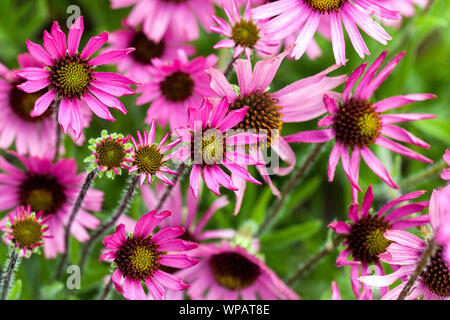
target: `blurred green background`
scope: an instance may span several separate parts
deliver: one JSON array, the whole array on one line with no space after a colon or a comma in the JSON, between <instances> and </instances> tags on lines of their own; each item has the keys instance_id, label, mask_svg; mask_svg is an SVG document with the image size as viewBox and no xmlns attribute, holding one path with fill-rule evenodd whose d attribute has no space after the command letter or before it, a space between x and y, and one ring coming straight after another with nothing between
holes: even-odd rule
<instances>
[{"instance_id":1,"label":"blurred green background","mask_svg":"<svg viewBox=\"0 0 450 320\"><path fill-rule=\"evenodd\" d=\"M450 1L435 1L426 11L418 9L415 17L403 20L401 29L386 28L393 39L386 48L363 33L364 38L372 54L364 60L370 63L385 49L389 49L388 59L407 49L407 55L375 94L374 101L394 95L417 93L435 93L438 99L413 104L403 107L400 112L432 113L438 115L437 119L401 125L433 146L428 150L413 148L438 163L450 143L450 89L448 80L450 63L450 41L449 35ZM261 239L261 251L268 265L283 279L287 279L304 263L322 248L331 235L327 225L334 220L345 220L351 199L349 184L339 164L334 183L327 183L327 163L332 144L326 146L302 181L288 197L276 223L272 230L266 230ZM11 69L17 68L16 55L26 51L25 40L30 39L41 44L43 31L50 28L53 21L58 20L63 27L69 15L65 10L72 4L78 5L85 20L85 32L81 42L83 46L90 37L106 30L110 32L121 28L121 22L130 9L111 10L109 0L87 0L79 1L57 0L1 0L0 5L0 61ZM82 277L81 289L67 292L63 282L54 282L53 278L59 259L47 260L42 256L35 255L21 265L16 278L21 280L20 299L96 299L104 284L104 277L109 274L109 264L97 262L102 244L98 242ZM375 146L371 149L379 156L394 178L403 187L399 193L383 184L363 163L360 181L364 191L370 183L374 186L375 197L374 208L378 208L401 193L419 189L429 190L424 199L430 195L430 191L443 185L436 170L425 179L413 179L434 168L428 165L411 160ZM268 187L248 184L241 211L237 217L233 216L234 194L222 188L223 193L228 195L232 203L214 216L207 227L240 229L260 224L276 202ZM340 288L343 299L354 299L349 280L349 269L335 267L338 250L325 258L300 280L295 283L294 288L303 299L329 299L331 281L336 280ZM305 56L299 61L284 60L271 86L274 91L299 79L313 75L334 63L330 42L322 38L315 37L323 51L323 56L313 62ZM147 127L144 122L147 106L135 106L135 97L124 97L123 101L129 112L126 116L113 110L117 121L113 123L94 118L89 129L84 131L87 139L99 136L102 129L136 135L136 131ZM106 196L99 218L106 219L116 207L127 179L125 174L113 180L97 179L95 188L103 190ZM211 47L221 38L216 34L208 34L202 31L200 39L194 42L199 56L214 53L227 58L230 51L216 52ZM83 159L90 154L86 144L77 148L70 139L65 139L66 157L76 157L80 172L84 169ZM297 156L297 165L290 177L273 177L275 183L281 190L304 160L312 146L297 144L293 146ZM355 52L347 38L347 65L334 72L333 75L349 73L363 62ZM316 128L317 120L305 123L284 125L283 135ZM147 211L138 195L135 199L128 214L136 219ZM216 197L210 192L202 192L199 213L204 212ZM70 259L75 265L78 261L81 245L72 237ZM0 261L6 261L7 247L2 243L0 247ZM183 182L183 191L187 186L187 178ZM160 137L165 130L159 130ZM116 294L113 298L122 298Z\"/></svg>"}]
</instances>

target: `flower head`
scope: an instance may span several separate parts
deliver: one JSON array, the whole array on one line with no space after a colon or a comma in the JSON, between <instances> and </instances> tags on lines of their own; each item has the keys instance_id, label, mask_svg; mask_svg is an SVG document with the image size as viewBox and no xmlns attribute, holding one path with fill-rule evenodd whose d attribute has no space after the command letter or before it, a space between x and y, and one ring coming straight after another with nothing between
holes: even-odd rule
<instances>
[{"instance_id":1,"label":"flower head","mask_svg":"<svg viewBox=\"0 0 450 320\"><path fill-rule=\"evenodd\" d=\"M165 219L171 215L170 211L163 211L159 213L155 210L144 215L138 220L132 234L126 235L124 224L120 224L113 235L106 237L103 241L108 251L100 257L100 261L106 260L112 262L116 269L113 274L112 279L116 288L126 299L135 300L141 300L148 299L141 284L144 282L151 296L156 300L165 299L165 288L180 291L189 287L179 278L162 270L163 266L182 269L191 267L199 261L183 253L174 253L178 251L187 251L198 247L195 243L178 239L184 232L183 228L166 227L161 229L152 236L152 231Z\"/></svg>"},{"instance_id":2,"label":"flower head","mask_svg":"<svg viewBox=\"0 0 450 320\"><path fill-rule=\"evenodd\" d=\"M28 93L34 93L42 90L46 92L37 99L31 112L31 117L38 117L44 114L55 99L59 102L58 121L66 134L69 129L74 131L76 140L80 137L83 126L83 116L80 110L80 103L85 102L98 117L112 121L114 118L107 107L115 108L126 114L126 110L121 102L116 97L135 93L128 86L134 82L118 74L109 72L96 72L96 66L113 63L121 59L134 50L130 48L105 52L94 58L90 58L108 39L107 31L90 39L82 52L78 54L78 48L84 28L82 16L70 28L67 42L66 36L56 21L54 23L50 33L44 31L44 47L28 40L27 45L30 54L41 63L41 67L27 67L17 72L18 75L29 80L17 86L22 90Z\"/></svg>"},{"instance_id":3,"label":"flower head","mask_svg":"<svg viewBox=\"0 0 450 320\"><path fill-rule=\"evenodd\" d=\"M418 198L426 192L424 191L417 191L402 196L390 202L383 207L376 213L371 213L370 210L374 196L370 185L360 209L358 209L358 204L351 205L348 216L351 222L333 222L328 226L338 233L345 235L344 245L347 246L340 254L335 263L339 266L351 265L351 278L353 291L358 299L362 296L370 298L372 295L369 286L363 286L363 291L361 294L361 285L358 279L358 275L369 275L369 265L374 265L376 274L381 275L385 273L380 262L379 255L386 252L387 248L392 242L384 236L386 231L392 231L394 234L398 230L404 229L429 223L430 219L428 215L424 215L413 217L407 217L415 213L421 212L429 205L428 201L412 203L400 206L394 209L400 203ZM387 292L387 288L383 288L383 292ZM346 259L351 255L351 260Z\"/></svg>"},{"instance_id":4,"label":"flower head","mask_svg":"<svg viewBox=\"0 0 450 320\"><path fill-rule=\"evenodd\" d=\"M248 0L245 8L244 15L241 19L241 17L236 0L232 0L228 2L224 2L223 9L227 16L230 23L228 23L220 17L214 16L213 17L217 25L210 29L228 38L223 40L222 40L215 45L213 49L228 48L234 48L233 58L238 58L244 51L247 59L250 59L252 50L252 48L263 54L269 55L275 50L273 50L277 45L277 43L273 41L265 34L264 27L264 22L253 20L251 14L251 1Z\"/></svg>"},{"instance_id":5,"label":"flower head","mask_svg":"<svg viewBox=\"0 0 450 320\"><path fill-rule=\"evenodd\" d=\"M185 52L179 49L177 58L169 62L156 58L152 60L152 66L147 67L152 79L138 88L137 92L142 94L137 100L137 104L140 105L152 102L148 110L146 121L149 124L155 118L160 126L164 126L169 122L172 129L176 129L187 124L187 108L190 106L196 106L200 104L203 97L210 97L215 93L208 87L209 78L205 70L215 65L217 58L214 54L207 57L198 57L189 62Z\"/></svg>"},{"instance_id":6,"label":"flower head","mask_svg":"<svg viewBox=\"0 0 450 320\"><path fill-rule=\"evenodd\" d=\"M155 122L153 120L148 134L145 129L142 136L139 131L137 132L138 140L137 142L132 136L131 138L134 149L129 170L130 174L135 172L140 175L139 184L141 186L147 181L150 185L154 176L171 186L174 183L166 177L163 173L172 174L176 174L176 172L164 166L166 162L173 158L174 154L173 153L166 156L163 155L181 142L181 138L164 146L169 137L169 133L166 133L162 139L157 145L155 142Z\"/></svg>"},{"instance_id":7,"label":"flower head","mask_svg":"<svg viewBox=\"0 0 450 320\"><path fill-rule=\"evenodd\" d=\"M207 32L212 24L212 16L214 13L214 8L212 0L135 0L131 1L127 0L111 0L112 9L116 9L133 6L130 14L127 18L127 23L134 27L142 24L142 30L146 36L156 42L159 42L164 36L168 32L180 40L187 41L196 40L199 36L199 28L197 19Z\"/></svg>"},{"instance_id":8,"label":"flower head","mask_svg":"<svg viewBox=\"0 0 450 320\"><path fill-rule=\"evenodd\" d=\"M108 41L112 49L125 49L131 47L137 49L116 63L118 71L130 78L141 83L145 83L151 80L151 76L147 67L152 64L151 59L158 58L164 61L169 61L177 58L177 51L181 49L189 55L193 54L195 50L194 46L187 45L183 42L166 33L160 41L154 41L148 38L143 31L131 26L124 22L123 29L118 30L111 33Z\"/></svg>"},{"instance_id":9,"label":"flower head","mask_svg":"<svg viewBox=\"0 0 450 320\"><path fill-rule=\"evenodd\" d=\"M241 146L259 142L259 136L248 132L242 132L235 134L226 134L227 131L234 128L237 124L243 120L247 111L247 107L243 107L235 110L229 110L228 100L225 96L215 107L206 97L203 101L202 105L198 108L189 108L189 126L186 128L180 128L175 131L177 135L181 137L185 145L178 150L177 156L184 161L189 160L194 164L190 176L190 187L195 198L199 196L200 180L200 175L210 190L217 195L220 195L220 186L236 191L239 189L234 185L231 177L222 170L221 166L243 179L250 182L260 184L258 181L253 178L247 170L245 166L259 164L239 147L232 151L232 146Z\"/></svg>"},{"instance_id":10,"label":"flower head","mask_svg":"<svg viewBox=\"0 0 450 320\"><path fill-rule=\"evenodd\" d=\"M100 177L105 171L109 178L114 178L114 174L121 175L121 168L128 169L132 156L132 145L129 141L131 137L125 137L121 134L114 133L110 134L105 130L103 130L100 137L96 139L90 139L89 142L90 143L89 148L92 152L90 156L86 158L84 162L90 163L89 171L91 171L98 167Z\"/></svg>"},{"instance_id":11,"label":"flower head","mask_svg":"<svg viewBox=\"0 0 450 320\"><path fill-rule=\"evenodd\" d=\"M355 70L349 78L345 87L341 102L337 105L335 99L327 95L322 98L330 115L319 121L319 127L330 127L324 130L300 132L284 138L289 142L306 142L313 143L326 142L335 138L335 145L330 155L328 173L329 181L333 181L336 167L341 158L344 170L351 183L354 190L361 190L358 183L360 160L361 156L372 171L382 180L392 188L398 188L384 166L372 152L369 147L375 144L410 158L427 163L432 163L432 160L388 138L426 148L430 148L427 143L395 124L404 122L435 118L433 114L382 114L385 112L413 102L435 98L434 94L412 94L392 97L376 102L371 101L372 95L394 69L406 52L400 53L375 76L387 54L385 50L367 70L360 82L356 87L353 96L351 93L356 82L362 75L368 65L364 63ZM349 148L352 153L349 157Z\"/></svg>"},{"instance_id":12,"label":"flower head","mask_svg":"<svg viewBox=\"0 0 450 320\"><path fill-rule=\"evenodd\" d=\"M398 12L389 10L373 0L282 0L266 4L253 9L253 17L257 19L265 19L275 17L266 24L268 33L276 39L282 39L294 33L298 33L296 44L292 54L297 60L303 55L318 29L325 29L327 34L331 35L334 56L337 64L346 64L344 33L342 27L342 22L355 49L361 58L370 53L358 29L360 28L372 38L385 45L391 38L383 28L371 17L375 11L379 17L395 20L400 18Z\"/></svg>"},{"instance_id":13,"label":"flower head","mask_svg":"<svg viewBox=\"0 0 450 320\"><path fill-rule=\"evenodd\" d=\"M450 194L450 190L448 186L446 192L447 203L443 208L439 202L439 194L434 192L430 201L429 215L432 232L427 237L433 238L436 244L436 250L432 252L431 259L422 271L411 289L406 299L411 300L423 298L425 300L446 300L450 299L450 264L448 258L449 244L448 239L448 219L449 215L448 206L448 201ZM380 261L397 266L392 274L372 276L364 275L358 279L366 285L386 288L398 280L402 280L400 284L390 290L386 290L382 291L382 299L385 300L397 299L411 275L413 275L428 245L429 239L424 240L417 236L405 231L399 230L387 230L383 236L390 241L390 245L386 248L386 252L379 255Z\"/></svg>"},{"instance_id":14,"label":"flower head","mask_svg":"<svg viewBox=\"0 0 450 320\"><path fill-rule=\"evenodd\" d=\"M188 296L192 299L196 300L200 299L215 300L236 300L240 298L244 300L250 300L261 299L265 300L284 299L296 300L300 297L284 284L271 269L269 269L261 259L250 253L245 248L238 246L232 246L229 242L223 241L219 244L201 244L196 251L196 256L200 257L200 262L192 268L180 271L178 274L182 279L190 283L190 287L187 291Z\"/></svg>"},{"instance_id":15,"label":"flower head","mask_svg":"<svg viewBox=\"0 0 450 320\"><path fill-rule=\"evenodd\" d=\"M444 180L450 180L450 168L446 168L443 171L442 175L441 173L441 178ZM450 165L450 150L446 150L446 151L443 157L444 161L446 162L449 167Z\"/></svg>"},{"instance_id":16,"label":"flower head","mask_svg":"<svg viewBox=\"0 0 450 320\"><path fill-rule=\"evenodd\" d=\"M49 228L45 224L49 217L45 218L42 217L42 211L36 214L37 213L31 211L31 205L17 207L14 212L8 213L8 221L5 225L0 227L5 233L4 239L9 243L12 243L17 249L22 250L24 256L29 257L32 252L37 252L38 249L44 245L44 239L52 237L47 234Z\"/></svg>"},{"instance_id":17,"label":"flower head","mask_svg":"<svg viewBox=\"0 0 450 320\"><path fill-rule=\"evenodd\" d=\"M64 228L80 190L80 186L85 178L85 174L76 174L77 168L74 159L62 159L54 164L47 158L26 157L10 152L21 161L25 168L24 172L9 163L4 158L0 156L0 167L4 173L0 174L1 179L0 186L4 196L0 200L0 210L13 210L21 206L30 206L32 212L42 212L42 217L46 219L47 231L53 238L44 238L44 253L47 258L55 258L57 254L65 252L64 241ZM103 192L90 188L75 219L71 232L79 242L83 242L90 238L85 228L94 229L101 223L98 219L89 213L89 211L100 211L103 198ZM5 225L7 217L1 221Z\"/></svg>"}]
</instances>

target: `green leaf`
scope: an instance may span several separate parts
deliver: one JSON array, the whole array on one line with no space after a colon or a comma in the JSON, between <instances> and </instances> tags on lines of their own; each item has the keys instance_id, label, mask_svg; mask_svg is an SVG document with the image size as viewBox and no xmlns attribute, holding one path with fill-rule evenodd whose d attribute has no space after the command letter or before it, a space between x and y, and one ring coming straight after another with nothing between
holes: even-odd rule
<instances>
[{"instance_id":1,"label":"green leaf","mask_svg":"<svg viewBox=\"0 0 450 320\"><path fill-rule=\"evenodd\" d=\"M61 282L54 282L48 285L44 285L41 290L42 298L44 300L53 300L57 298L59 294L63 291L65 285Z\"/></svg>"},{"instance_id":2,"label":"green leaf","mask_svg":"<svg viewBox=\"0 0 450 320\"><path fill-rule=\"evenodd\" d=\"M322 224L320 220L313 220L307 222L288 227L281 230L277 230L269 234L262 236L260 240L261 246L266 249L275 249L281 247L283 247L298 241L302 241L307 239L314 235L320 228Z\"/></svg>"},{"instance_id":3,"label":"green leaf","mask_svg":"<svg viewBox=\"0 0 450 320\"><path fill-rule=\"evenodd\" d=\"M16 281L13 287L9 293L7 297L7 300L16 300L20 299L22 288L22 282L20 279Z\"/></svg>"}]
</instances>

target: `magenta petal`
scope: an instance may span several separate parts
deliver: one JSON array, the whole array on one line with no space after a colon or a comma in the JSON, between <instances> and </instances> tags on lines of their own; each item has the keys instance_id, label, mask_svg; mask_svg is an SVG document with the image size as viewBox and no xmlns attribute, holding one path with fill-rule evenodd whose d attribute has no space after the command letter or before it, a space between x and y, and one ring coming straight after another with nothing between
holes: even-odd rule
<instances>
[{"instance_id":1,"label":"magenta petal","mask_svg":"<svg viewBox=\"0 0 450 320\"><path fill-rule=\"evenodd\" d=\"M110 121L114 121L115 120L111 113L110 112L107 106L97 99L92 96L92 95L88 93L88 94L85 95L84 99L87 104L92 111L99 117L103 119L106 119Z\"/></svg>"},{"instance_id":2,"label":"magenta petal","mask_svg":"<svg viewBox=\"0 0 450 320\"><path fill-rule=\"evenodd\" d=\"M146 300L147 298L144 291L140 281L138 280L132 280L126 277L125 277L124 281L123 290L123 294L126 299L131 300Z\"/></svg>"},{"instance_id":3,"label":"magenta petal","mask_svg":"<svg viewBox=\"0 0 450 320\"><path fill-rule=\"evenodd\" d=\"M289 143L297 142L298 143L319 143L326 142L334 138L335 134L333 129L327 129L323 130L318 130L299 132L299 133L283 137L286 142Z\"/></svg>"},{"instance_id":4,"label":"magenta petal","mask_svg":"<svg viewBox=\"0 0 450 320\"><path fill-rule=\"evenodd\" d=\"M332 182L334 179L335 171L340 158L340 151L341 147L340 147L339 143L336 143L333 148L330 155L329 159L328 170L328 178L329 182Z\"/></svg>"},{"instance_id":5,"label":"magenta petal","mask_svg":"<svg viewBox=\"0 0 450 320\"><path fill-rule=\"evenodd\" d=\"M196 199L198 198L200 185L200 175L201 167L198 165L196 165L194 164L191 171L190 178L190 186L192 193Z\"/></svg>"},{"instance_id":6,"label":"magenta petal","mask_svg":"<svg viewBox=\"0 0 450 320\"><path fill-rule=\"evenodd\" d=\"M364 197L360 212L361 219L363 219L367 217L373 201L374 197L372 186L370 185Z\"/></svg>"},{"instance_id":7,"label":"magenta petal","mask_svg":"<svg viewBox=\"0 0 450 320\"><path fill-rule=\"evenodd\" d=\"M183 239L170 239L172 240L167 240L162 242L158 242L158 250L163 251L186 251L197 248L198 246L196 243L182 240Z\"/></svg>"},{"instance_id":8,"label":"magenta petal","mask_svg":"<svg viewBox=\"0 0 450 320\"><path fill-rule=\"evenodd\" d=\"M48 79L40 79L42 80L38 80L32 81L34 80L29 80L17 86L18 88L27 93L33 93L45 88L51 84L50 80Z\"/></svg>"},{"instance_id":9,"label":"magenta petal","mask_svg":"<svg viewBox=\"0 0 450 320\"><path fill-rule=\"evenodd\" d=\"M90 65L95 66L114 63L122 59L130 53L136 50L133 48L127 48L129 49L114 50L107 52L103 53L89 61Z\"/></svg>"},{"instance_id":10,"label":"magenta petal","mask_svg":"<svg viewBox=\"0 0 450 320\"><path fill-rule=\"evenodd\" d=\"M175 226L170 226L160 229L152 238L152 240L157 243L160 242L168 240L173 239L182 235L185 233L185 229L183 227Z\"/></svg>"},{"instance_id":11,"label":"magenta petal","mask_svg":"<svg viewBox=\"0 0 450 320\"><path fill-rule=\"evenodd\" d=\"M49 66L53 65L53 60L49 53L47 53L43 47L37 44L36 44L29 40L27 40L26 44L29 52L34 58L45 65Z\"/></svg>"},{"instance_id":12,"label":"magenta petal","mask_svg":"<svg viewBox=\"0 0 450 320\"><path fill-rule=\"evenodd\" d=\"M88 42L81 54L81 58L86 59L88 59L98 50L107 42L108 38L108 32L105 31L99 35L91 38Z\"/></svg>"},{"instance_id":13,"label":"magenta petal","mask_svg":"<svg viewBox=\"0 0 450 320\"><path fill-rule=\"evenodd\" d=\"M406 95L391 97L380 101L374 104L374 107L376 107L377 112L385 112L385 111L400 107L407 104L417 101L422 101L430 99L436 98L436 95L432 94L409 94L411 95Z\"/></svg>"},{"instance_id":14,"label":"magenta petal","mask_svg":"<svg viewBox=\"0 0 450 320\"><path fill-rule=\"evenodd\" d=\"M378 145L382 146L394 152L398 153L402 155L422 162L431 164L433 161L427 157L423 156L416 152L400 144L390 140L382 136L379 136L375 143Z\"/></svg>"},{"instance_id":15,"label":"magenta petal","mask_svg":"<svg viewBox=\"0 0 450 320\"><path fill-rule=\"evenodd\" d=\"M349 234L351 230L351 228L347 223L339 221L340 222L334 222L329 224L328 227L332 228L335 231L340 234Z\"/></svg>"}]
</instances>

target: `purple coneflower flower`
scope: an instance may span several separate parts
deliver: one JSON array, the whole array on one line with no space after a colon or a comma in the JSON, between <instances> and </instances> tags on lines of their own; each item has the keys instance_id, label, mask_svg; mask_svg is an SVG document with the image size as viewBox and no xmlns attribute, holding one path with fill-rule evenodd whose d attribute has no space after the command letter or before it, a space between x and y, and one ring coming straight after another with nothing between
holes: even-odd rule
<instances>
[{"instance_id":1,"label":"purple coneflower flower","mask_svg":"<svg viewBox=\"0 0 450 320\"><path fill-rule=\"evenodd\" d=\"M221 97L227 97L230 104L230 109L234 110L246 107L247 111L243 120L235 125L235 129L250 131L267 135L267 145L273 149L288 166L272 168L274 174L283 175L289 174L295 166L295 154L285 139L281 135L283 123L308 121L324 114L326 110L323 104L323 95L327 94L338 99L340 94L330 91L346 81L347 76L327 77L328 74L337 68L336 65L314 76L299 80L273 93L268 89L284 57L290 52L290 49L275 57L259 61L255 65L253 69L250 60L238 59L233 65L237 75L239 92L235 91L221 71L214 68L207 70L211 77L211 88ZM256 167L275 195L281 197L280 193L271 181L266 165L257 165ZM260 160L264 159L261 148L252 148L253 157Z\"/></svg>"},{"instance_id":2,"label":"purple coneflower flower","mask_svg":"<svg viewBox=\"0 0 450 320\"><path fill-rule=\"evenodd\" d=\"M417 191L402 196L390 202L383 207L375 214L370 212L371 207L374 196L371 185L369 186L359 211L357 203L350 206L349 213L350 223L342 222L334 222L328 225L338 233L346 235L344 242L345 248L339 255L336 261L337 266L351 266L351 279L353 292L357 298L364 296L371 300L372 294L368 285L363 285L363 290L361 293L361 284L357 278L361 275L369 275L369 266L374 265L376 275L382 275L386 274L380 262L379 255L385 252L391 241L382 235L388 230L394 234L400 230L429 223L430 219L429 215L424 215L412 217L407 217L415 213L421 212L429 205L428 201L406 204L394 209L399 203L415 199L423 195L426 191ZM382 294L386 293L389 288L382 288ZM350 255L352 256L350 260L347 260Z\"/></svg>"},{"instance_id":3,"label":"purple coneflower flower","mask_svg":"<svg viewBox=\"0 0 450 320\"><path fill-rule=\"evenodd\" d=\"M220 186L235 191L239 190L234 184L231 177L221 169L221 165L233 174L244 180L259 184L248 172L245 166L259 164L239 147L232 151L232 147L256 143L259 141L259 135L243 132L229 135L225 133L243 120L247 111L247 106L229 111L228 99L225 97L214 107L206 97L199 108L189 108L189 127L177 129L175 132L187 146L180 147L176 156L183 161L190 160L193 164L190 176L190 187L194 196L198 198L200 186L200 176L204 180L208 188L216 195L220 195Z\"/></svg>"},{"instance_id":4,"label":"purple coneflower flower","mask_svg":"<svg viewBox=\"0 0 450 320\"><path fill-rule=\"evenodd\" d=\"M203 244L198 247L195 252L196 256L200 258L200 262L195 266L189 269L182 270L177 273L182 279L190 283L190 287L187 291L187 295L192 299L197 300L236 300L240 298L244 300L254 300L258 299L269 300L281 299L286 300L296 300L300 297L282 282L274 272L269 268L265 264L260 258L248 252L245 248L238 246L233 246L229 243L224 241L219 244Z\"/></svg>"},{"instance_id":5,"label":"purple coneflower flower","mask_svg":"<svg viewBox=\"0 0 450 320\"><path fill-rule=\"evenodd\" d=\"M148 37L154 41L159 42L168 31L179 39L190 41L197 39L199 36L198 20L207 32L213 23L212 18L215 12L212 0L115 0L111 0L112 9L115 9L133 6L133 8L127 19L128 24L134 27L141 25L143 31Z\"/></svg>"},{"instance_id":6,"label":"purple coneflower flower","mask_svg":"<svg viewBox=\"0 0 450 320\"><path fill-rule=\"evenodd\" d=\"M163 211L159 213L155 210L144 215L137 221L132 234L126 235L124 224L120 224L113 235L106 237L103 241L108 251L100 256L100 261L112 262L116 269L112 276L113 283L118 291L123 294L126 299L133 300L148 300L141 283L144 282L151 296L156 300L165 300L165 288L180 291L189 287L178 277L161 270L163 266L174 268L188 268L196 264L198 260L190 257L183 252L196 248L198 244L178 239L184 232L183 227L163 227L152 236L152 231L165 219L172 214L168 211ZM180 251L184 253L175 253Z\"/></svg>"},{"instance_id":7,"label":"purple coneflower flower","mask_svg":"<svg viewBox=\"0 0 450 320\"><path fill-rule=\"evenodd\" d=\"M45 224L49 217L45 218L42 217L42 211L36 214L37 213L31 211L31 205L17 207L13 212L8 213L8 219L5 225L0 225L0 230L5 231L4 239L7 244L11 244L19 250L22 250L22 255L26 257L30 257L32 252L37 252L38 249L44 245L44 238L51 238L51 236L47 234L49 228Z\"/></svg>"},{"instance_id":8,"label":"purple coneflower flower","mask_svg":"<svg viewBox=\"0 0 450 320\"><path fill-rule=\"evenodd\" d=\"M44 239L44 251L46 258L55 258L57 254L65 252L64 241L64 228L80 190L81 185L85 178L85 173L77 174L76 162L72 159L62 159L54 164L47 158L26 157L10 152L18 158L26 168L24 172L7 162L4 158L0 156L0 168L5 172L0 174L0 210L10 210L22 206L30 206L33 212L42 212L42 217L46 219L46 224L49 228L48 233L53 237ZM103 200L103 192L91 188L87 193L85 198L72 226L71 232L78 241L83 242L90 238L86 229L96 229L101 222L87 211L100 211Z\"/></svg>"},{"instance_id":9,"label":"purple coneflower flower","mask_svg":"<svg viewBox=\"0 0 450 320\"><path fill-rule=\"evenodd\" d=\"M445 168L442 173L441 176L442 179L445 180L450 180L450 168ZM443 157L444 161L450 166L450 150L446 150L446 151Z\"/></svg>"},{"instance_id":10,"label":"purple coneflower flower","mask_svg":"<svg viewBox=\"0 0 450 320\"><path fill-rule=\"evenodd\" d=\"M41 63L41 67L28 67L17 72L18 75L28 80L17 87L28 93L47 91L34 103L34 109L30 112L31 117L38 117L44 114L55 99L60 100L60 104L58 112L58 121L61 125L65 134L70 129L74 131L76 140L80 137L83 127L83 119L80 109L80 103L84 101L98 117L112 121L114 118L107 107L115 108L126 114L127 112L123 105L116 97L135 93L128 86L134 82L118 74L109 72L97 72L95 68L101 65L113 63L121 59L135 49L115 50L103 53L94 58L90 57L105 44L108 38L107 31L90 39L82 52L78 54L78 49L82 34L84 30L83 17L80 17L70 28L67 41L66 36L55 20L51 32L44 31L44 47L28 40L27 45L30 54Z\"/></svg>"},{"instance_id":11,"label":"purple coneflower flower","mask_svg":"<svg viewBox=\"0 0 450 320\"><path fill-rule=\"evenodd\" d=\"M164 156L164 154L181 142L181 138L166 145L163 145L167 142L169 135L167 132L158 144L155 143L156 126L154 121L152 121L149 132L144 129L143 136L137 130L138 142L131 136L131 140L134 148L129 172L140 175L139 186L142 186L147 181L150 185L154 176L171 186L174 183L163 174L176 174L176 172L165 166L166 162L173 158L174 153Z\"/></svg>"},{"instance_id":12,"label":"purple coneflower flower","mask_svg":"<svg viewBox=\"0 0 450 320\"><path fill-rule=\"evenodd\" d=\"M188 55L192 55L196 51L194 47L186 44L182 41L175 39L171 34L165 34L163 38L157 42L151 40L139 29L129 26L124 21L122 29L112 32L109 36L110 49L126 49L131 47L137 49L116 63L119 72L136 81L141 83L145 83L151 80L150 73L146 67L151 64L151 59L158 58L164 61L169 61L177 58L177 51L180 49L184 50Z\"/></svg>"},{"instance_id":13,"label":"purple coneflower flower","mask_svg":"<svg viewBox=\"0 0 450 320\"><path fill-rule=\"evenodd\" d=\"M152 79L138 88L137 92L142 94L137 100L137 104L140 105L152 102L147 113L146 123L150 124L153 119L157 120L159 126L164 126L169 122L172 129L176 129L187 125L187 110L189 106L198 106L204 97L209 97L215 94L209 87L209 78L205 70L212 67L216 64L217 58L214 54L207 57L197 57L190 62L184 50L179 50L176 59L169 62L156 58L152 60L152 65L147 68Z\"/></svg>"},{"instance_id":14,"label":"purple coneflower flower","mask_svg":"<svg viewBox=\"0 0 450 320\"><path fill-rule=\"evenodd\" d=\"M302 132L283 138L288 142L303 142L316 143L325 142L335 139L335 145L330 155L328 173L329 181L333 181L336 167L341 158L344 170L354 189L361 190L358 184L360 160L361 156L372 171L382 180L392 188L398 188L383 165L369 148L372 144L376 144L407 157L427 163L433 163L430 159L390 139L412 144L424 148L430 148L427 143L395 124L405 122L436 118L431 114L382 114L386 111L394 109L413 102L435 98L434 94L411 94L392 97L376 102L370 101L374 93L396 66L405 54L405 52L400 53L391 61L375 76L388 51L384 51L367 70L359 84L355 86L356 81L361 77L368 64L364 63L355 70L347 81L342 98L338 106L335 99L326 94L323 99L329 115L319 121L319 127L330 127L323 130ZM351 94L354 86L356 87L352 96ZM351 156L348 154L351 149Z\"/></svg>"},{"instance_id":15,"label":"purple coneflower flower","mask_svg":"<svg viewBox=\"0 0 450 320\"><path fill-rule=\"evenodd\" d=\"M291 54L298 60L304 53L314 35L320 26L326 28L331 37L334 55L337 64L345 64L345 42L342 24L343 23L355 50L361 58L370 53L357 27L359 27L375 40L385 45L391 38L383 28L370 17L375 11L379 17L396 20L400 18L397 12L386 9L375 1L371 0L280 0L257 7L252 12L255 19L264 19L276 17L266 24L268 32L276 39L282 39L301 30L296 40L296 46Z\"/></svg>"},{"instance_id":16,"label":"purple coneflower flower","mask_svg":"<svg viewBox=\"0 0 450 320\"><path fill-rule=\"evenodd\" d=\"M213 16L213 17L218 26L211 27L211 30L228 38L223 40L214 45L214 49L227 48L234 48L233 58L237 58L244 52L247 59L250 59L252 50L253 49L264 55L270 55L274 52L274 48L277 46L277 42L271 41L270 37L265 33L264 26L264 21L253 20L251 13L251 1L248 0L242 19L237 5L236 0L231 0L228 2L223 2L223 9L229 21L229 23L217 16Z\"/></svg>"}]
</instances>

